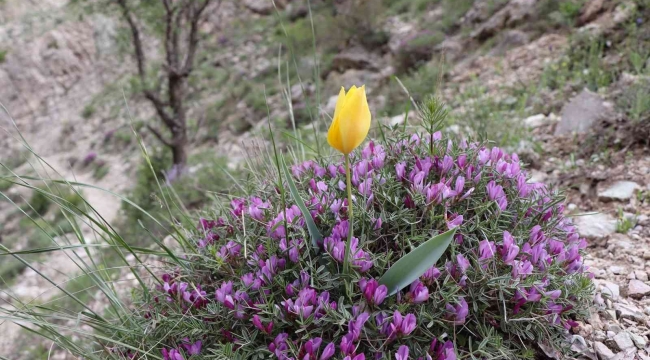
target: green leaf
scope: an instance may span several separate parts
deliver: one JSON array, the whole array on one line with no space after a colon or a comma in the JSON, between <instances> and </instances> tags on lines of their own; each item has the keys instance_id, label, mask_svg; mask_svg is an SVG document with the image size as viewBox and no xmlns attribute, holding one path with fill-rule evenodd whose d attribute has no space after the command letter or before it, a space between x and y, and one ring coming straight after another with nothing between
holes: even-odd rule
<instances>
[{"instance_id":1,"label":"green leaf","mask_svg":"<svg viewBox=\"0 0 650 360\"><path fill-rule=\"evenodd\" d=\"M389 296L394 294L403 288L409 285L425 273L428 269L432 267L447 249L456 232L456 227L442 234L436 236L419 246L392 265L379 281L380 284L385 285L388 289Z\"/></svg>"},{"instance_id":2,"label":"green leaf","mask_svg":"<svg viewBox=\"0 0 650 360\"><path fill-rule=\"evenodd\" d=\"M319 252L318 242L322 240L322 236L319 231L311 215L299 193L286 164L283 158L282 161L282 167L290 189L291 194L302 213L308 228L309 233L312 241L312 245L317 253Z\"/></svg>"}]
</instances>

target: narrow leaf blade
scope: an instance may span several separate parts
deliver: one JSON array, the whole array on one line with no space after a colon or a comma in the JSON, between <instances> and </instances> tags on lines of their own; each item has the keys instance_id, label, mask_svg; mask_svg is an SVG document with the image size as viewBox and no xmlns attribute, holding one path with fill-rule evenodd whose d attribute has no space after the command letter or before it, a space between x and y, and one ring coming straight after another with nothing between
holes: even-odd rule
<instances>
[{"instance_id":1,"label":"narrow leaf blade","mask_svg":"<svg viewBox=\"0 0 650 360\"><path fill-rule=\"evenodd\" d=\"M301 197L286 164L282 158L282 167L293 198L299 208L305 219L306 224L312 241L312 245L317 254L319 252L319 248L318 243L322 240L322 236L319 231L310 213Z\"/></svg>"},{"instance_id":2,"label":"narrow leaf blade","mask_svg":"<svg viewBox=\"0 0 650 360\"><path fill-rule=\"evenodd\" d=\"M393 295L416 280L432 267L447 249L456 232L456 227L442 234L436 236L422 244L412 251L402 257L389 268L379 281L380 284L385 285L388 289L389 295Z\"/></svg>"}]
</instances>

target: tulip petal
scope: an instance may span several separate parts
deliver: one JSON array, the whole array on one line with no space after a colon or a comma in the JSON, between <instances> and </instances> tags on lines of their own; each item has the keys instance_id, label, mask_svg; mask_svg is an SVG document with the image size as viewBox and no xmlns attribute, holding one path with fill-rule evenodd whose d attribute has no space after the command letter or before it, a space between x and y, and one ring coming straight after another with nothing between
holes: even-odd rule
<instances>
[{"instance_id":1,"label":"tulip petal","mask_svg":"<svg viewBox=\"0 0 650 360\"><path fill-rule=\"evenodd\" d=\"M346 93L344 87L341 87L341 88L337 101L334 114L333 117L333 121L336 121L337 117L339 116L340 112L344 105L346 98Z\"/></svg>"},{"instance_id":2,"label":"tulip petal","mask_svg":"<svg viewBox=\"0 0 650 360\"><path fill-rule=\"evenodd\" d=\"M371 115L367 101L365 91L365 85L357 89L354 85L346 95L346 99L345 103L340 111L338 119L335 119L340 135L342 151L345 154L349 153L361 144L365 139L369 131L371 120Z\"/></svg>"},{"instance_id":3,"label":"tulip petal","mask_svg":"<svg viewBox=\"0 0 650 360\"><path fill-rule=\"evenodd\" d=\"M328 131L327 138L329 144L338 151L343 152L343 148L342 144L341 135L339 127L340 121L340 113L343 108L346 101L346 93L343 87L342 87L339 94L332 123Z\"/></svg>"}]
</instances>

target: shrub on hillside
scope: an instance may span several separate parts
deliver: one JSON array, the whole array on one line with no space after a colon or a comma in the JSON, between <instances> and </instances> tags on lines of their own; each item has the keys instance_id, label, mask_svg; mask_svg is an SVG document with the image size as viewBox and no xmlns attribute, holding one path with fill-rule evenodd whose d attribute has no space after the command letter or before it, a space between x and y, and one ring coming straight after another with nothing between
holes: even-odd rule
<instances>
[{"instance_id":1,"label":"shrub on hillside","mask_svg":"<svg viewBox=\"0 0 650 360\"><path fill-rule=\"evenodd\" d=\"M132 349L114 349L119 353L136 358L149 351L168 359L238 358L317 359L384 359L534 358L537 343L560 349L566 347L565 335L586 312L593 286L581 259L586 244L563 214L562 196L538 183L530 183L517 156L476 143L452 143L437 133L407 136L399 134L380 143L372 142L353 155L352 176L355 235L352 240L353 272L346 275L341 271L348 226L345 177L341 161L308 161L291 167L292 177L324 239L313 249L304 217L290 195L268 175L251 197L233 198L228 209L218 209L216 219L201 219L184 252L186 266L168 269L151 290L139 295L134 315L146 334L123 337ZM428 239L451 228L457 228L455 240L436 265L409 286L391 297L377 281L395 261Z\"/></svg>"}]
</instances>

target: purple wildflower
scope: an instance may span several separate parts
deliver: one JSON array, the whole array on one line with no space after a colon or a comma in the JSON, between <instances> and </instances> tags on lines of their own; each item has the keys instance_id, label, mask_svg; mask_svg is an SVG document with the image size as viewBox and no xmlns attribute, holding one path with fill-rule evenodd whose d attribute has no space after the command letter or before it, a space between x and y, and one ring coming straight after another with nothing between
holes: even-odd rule
<instances>
[{"instance_id":1,"label":"purple wildflower","mask_svg":"<svg viewBox=\"0 0 650 360\"><path fill-rule=\"evenodd\" d=\"M469 313L468 305L464 298L460 297L458 302L455 306L450 304L446 304L446 309L448 313L447 318L452 321L453 325L461 325L465 323L466 318Z\"/></svg>"}]
</instances>

